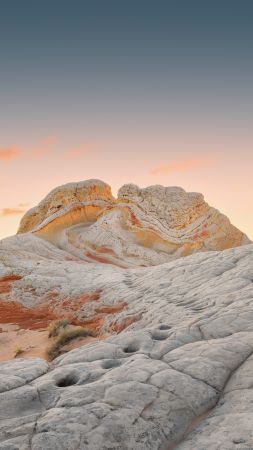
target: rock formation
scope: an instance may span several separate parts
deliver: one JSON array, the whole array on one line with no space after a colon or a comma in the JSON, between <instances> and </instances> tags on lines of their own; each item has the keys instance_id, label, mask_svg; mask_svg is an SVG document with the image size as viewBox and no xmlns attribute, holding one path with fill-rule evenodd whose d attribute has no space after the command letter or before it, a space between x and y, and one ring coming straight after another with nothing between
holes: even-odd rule
<instances>
[{"instance_id":1,"label":"rock formation","mask_svg":"<svg viewBox=\"0 0 253 450\"><path fill-rule=\"evenodd\" d=\"M47 244L42 256L32 257L24 242L23 250L15 258L11 251L4 255L6 266L4 270L23 272L23 278L11 281L13 298L30 284L39 296L47 286L64 291L69 290L69 295L80 297L81 291L100 292L100 299L86 302L80 308L81 314L92 316L93 310L112 307L124 301L126 306L118 315L101 313L105 328L113 330L113 317L116 322L116 334L120 323L132 323L127 330L99 342L82 347L58 358L51 366L39 359L19 359L1 364L0 425L0 449L36 450L40 449L127 450L157 450L173 448L188 450L214 450L227 449L250 448L253 444L252 422L253 316L253 244L220 252L201 253L155 267L125 270L111 266L82 263L78 261L65 261L62 251L62 260L50 257L51 244ZM29 290L24 289L23 301L30 302Z\"/></svg>"},{"instance_id":2,"label":"rock formation","mask_svg":"<svg viewBox=\"0 0 253 450\"><path fill-rule=\"evenodd\" d=\"M153 186L143 189L131 184L125 185L118 191L118 200L112 196L110 186L98 180L90 180L79 183L71 183L55 189L36 207L30 210L21 221L19 233L30 232L49 241L80 259L105 263L109 263L124 267L149 266L163 263L179 257L188 255L197 251L220 250L249 243L248 238L240 231L232 225L226 217L213 208L209 207L201 194L193 193L186 193L182 188L172 187Z\"/></svg>"},{"instance_id":3,"label":"rock formation","mask_svg":"<svg viewBox=\"0 0 253 450\"><path fill-rule=\"evenodd\" d=\"M163 188L158 186L142 190L130 184L120 189L118 201L113 198L107 185L101 182L90 181L69 185L55 190L22 219L19 235L0 241L0 322L12 320L24 328L44 328L51 319L63 317L94 330L99 340L64 354L51 363L37 358L20 358L0 364L0 450L170 450L234 450L253 448L252 384L253 356L253 246L243 234L231 225L227 219L205 203L201 194L188 194L178 188ZM192 252L196 254L181 258L177 257Z\"/></svg>"}]
</instances>

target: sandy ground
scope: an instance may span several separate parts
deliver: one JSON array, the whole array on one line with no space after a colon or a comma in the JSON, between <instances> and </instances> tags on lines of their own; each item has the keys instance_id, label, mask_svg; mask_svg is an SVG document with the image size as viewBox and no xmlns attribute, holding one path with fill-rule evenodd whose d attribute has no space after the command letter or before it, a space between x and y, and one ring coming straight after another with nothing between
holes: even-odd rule
<instances>
[{"instance_id":1,"label":"sandy ground","mask_svg":"<svg viewBox=\"0 0 253 450\"><path fill-rule=\"evenodd\" d=\"M34 357L34 356L46 359L46 355L45 350L49 344L48 335L48 331L44 329L40 330L19 329L18 325L10 324L0 324L0 329L2 330L0 334L0 361L4 361L15 357L15 352L18 347L24 351L19 356L26 357Z\"/></svg>"},{"instance_id":2,"label":"sandy ground","mask_svg":"<svg viewBox=\"0 0 253 450\"><path fill-rule=\"evenodd\" d=\"M15 353L18 347L23 350L17 357L27 358L28 357L37 357L45 359L48 359L46 352L46 348L50 345L51 341L48 337L48 333L47 329L38 329L34 330L26 329L21 329L18 325L12 324L0 324L0 361L4 361L9 360L15 357ZM90 342L98 340L97 338L89 337L78 338L63 347L63 351L67 351L89 343Z\"/></svg>"}]
</instances>

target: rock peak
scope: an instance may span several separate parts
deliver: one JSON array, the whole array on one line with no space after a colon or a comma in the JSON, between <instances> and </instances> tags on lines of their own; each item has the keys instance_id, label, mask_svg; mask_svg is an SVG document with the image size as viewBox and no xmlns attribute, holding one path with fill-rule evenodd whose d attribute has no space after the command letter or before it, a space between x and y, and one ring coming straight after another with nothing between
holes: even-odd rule
<instances>
[{"instance_id":1,"label":"rock peak","mask_svg":"<svg viewBox=\"0 0 253 450\"><path fill-rule=\"evenodd\" d=\"M215 250L221 250L242 245L250 242L245 235L230 223L229 219L206 203L202 194L186 191L180 187L166 187L157 185L141 188L134 184L125 184L119 190L117 199L113 197L110 186L100 180L93 179L74 183L69 183L54 189L34 208L27 212L21 221L18 233L31 232L49 241L81 259L92 261L111 263L125 267L132 266L145 266L159 264L200 251Z\"/></svg>"}]
</instances>

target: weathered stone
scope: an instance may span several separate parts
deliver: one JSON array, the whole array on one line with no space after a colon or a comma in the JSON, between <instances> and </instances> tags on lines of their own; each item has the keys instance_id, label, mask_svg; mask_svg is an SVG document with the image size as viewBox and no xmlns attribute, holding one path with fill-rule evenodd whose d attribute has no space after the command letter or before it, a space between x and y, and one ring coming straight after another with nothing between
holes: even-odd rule
<instances>
[{"instance_id":1,"label":"weathered stone","mask_svg":"<svg viewBox=\"0 0 253 450\"><path fill-rule=\"evenodd\" d=\"M110 186L98 180L89 180L78 183L70 183L55 189L47 195L45 199L40 202L38 206L27 212L21 221L19 232L22 233L30 231L83 260L114 264L123 267L156 265L165 262L200 251L215 250L221 250L249 243L248 238L231 224L227 218L205 202L202 194L185 192L182 188L174 187L152 186L142 189L134 185L124 185L119 191L117 200L112 196Z\"/></svg>"},{"instance_id":2,"label":"weathered stone","mask_svg":"<svg viewBox=\"0 0 253 450\"><path fill-rule=\"evenodd\" d=\"M62 355L51 364L39 359L17 359L0 364L0 449L5 450L166 450L176 448L183 450L233 450L253 448L253 376L253 244L245 245L223 251L199 252L188 257L166 262L171 253L149 248L139 241L137 250L131 258L118 252L113 264L92 263L80 258L76 251L78 241L80 253L89 240L98 255L99 231L108 229L108 236L121 224L133 223L127 230L130 250L131 238L137 229L150 228L152 224L160 229L174 230L174 236L197 225L199 217L209 220L214 233L205 250L211 248L215 234L215 226L211 219L220 216L205 204L202 197L196 194L186 194L182 189L154 187L143 190L131 185L123 186L119 200L112 199L108 185L90 182L86 184L74 185L50 194L46 201L25 219L22 226L39 230L18 235L0 242L0 278L4 284L1 293L1 305L12 303L23 307L22 313L47 311L57 317L69 317L95 329L101 339ZM80 203L95 202L96 207L71 214L61 221L75 200ZM115 260L137 266L145 260L150 267L118 268ZM114 250L118 248L117 239L113 234ZM192 219L189 219L189 201L192 206ZM71 218L80 222L73 229ZM229 224L227 229L231 238L233 230ZM103 248L102 255L113 255ZM152 217L145 225L146 216Z\"/></svg>"}]
</instances>

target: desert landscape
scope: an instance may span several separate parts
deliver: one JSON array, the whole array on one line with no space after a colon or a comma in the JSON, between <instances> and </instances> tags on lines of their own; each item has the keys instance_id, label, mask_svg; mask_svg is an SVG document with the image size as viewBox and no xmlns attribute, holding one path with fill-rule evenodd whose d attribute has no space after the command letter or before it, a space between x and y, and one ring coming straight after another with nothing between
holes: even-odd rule
<instances>
[{"instance_id":1,"label":"desert landscape","mask_svg":"<svg viewBox=\"0 0 253 450\"><path fill-rule=\"evenodd\" d=\"M253 450L253 123L253 0L1 0L0 5L0 450Z\"/></svg>"},{"instance_id":2,"label":"desert landscape","mask_svg":"<svg viewBox=\"0 0 253 450\"><path fill-rule=\"evenodd\" d=\"M78 183L72 183L56 188L22 218L18 234L0 241L1 379L1 449L8 449L130 449L228 449L249 448L253 441L251 422L253 351L252 299L253 295L253 245L244 233L233 226L227 218L205 202L202 194L186 193L183 189L154 186L142 189L134 185L125 185L119 191L117 199L112 196L109 185L99 180L90 180Z\"/></svg>"}]
</instances>

